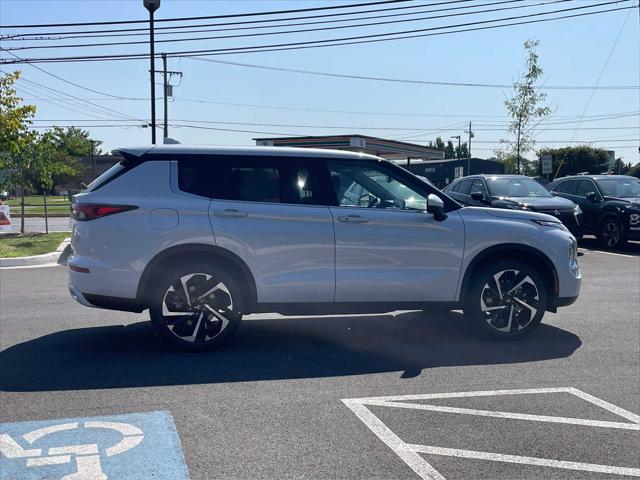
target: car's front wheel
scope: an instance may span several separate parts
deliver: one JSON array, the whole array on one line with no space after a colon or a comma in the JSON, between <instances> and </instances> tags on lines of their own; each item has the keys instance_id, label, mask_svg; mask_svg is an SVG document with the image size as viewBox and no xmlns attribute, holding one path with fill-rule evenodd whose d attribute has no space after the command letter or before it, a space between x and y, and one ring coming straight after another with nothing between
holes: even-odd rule
<instances>
[{"instance_id":1,"label":"car's front wheel","mask_svg":"<svg viewBox=\"0 0 640 480\"><path fill-rule=\"evenodd\" d=\"M514 260L497 262L473 273L464 303L464 311L465 317L482 330L492 336L508 339L514 339L519 338L533 331L540 323L547 307L548 296L543 279L536 269L524 262Z\"/></svg>"},{"instance_id":2,"label":"car's front wheel","mask_svg":"<svg viewBox=\"0 0 640 480\"><path fill-rule=\"evenodd\" d=\"M615 249L623 247L626 242L626 235L620 220L616 215L609 214L601 221L598 233L598 237L603 246L607 248Z\"/></svg>"},{"instance_id":3,"label":"car's front wheel","mask_svg":"<svg viewBox=\"0 0 640 480\"><path fill-rule=\"evenodd\" d=\"M200 351L212 349L226 341L236 330L242 318L241 297L239 287L234 277L224 271L203 263L188 262L182 265L170 267L154 282L150 314L152 323L156 330L166 341L183 350Z\"/></svg>"}]
</instances>

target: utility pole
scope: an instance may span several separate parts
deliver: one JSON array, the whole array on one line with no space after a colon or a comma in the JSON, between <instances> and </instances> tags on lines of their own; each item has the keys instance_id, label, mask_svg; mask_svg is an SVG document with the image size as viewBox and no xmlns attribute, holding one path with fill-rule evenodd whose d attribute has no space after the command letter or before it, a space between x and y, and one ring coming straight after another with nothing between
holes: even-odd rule
<instances>
[{"instance_id":1,"label":"utility pole","mask_svg":"<svg viewBox=\"0 0 640 480\"><path fill-rule=\"evenodd\" d=\"M155 97L155 67L154 34L154 13L160 6L160 0L143 0L143 5L149 12L150 52L150 73L151 95L151 126L152 144L156 144L156 120Z\"/></svg>"},{"instance_id":2,"label":"utility pole","mask_svg":"<svg viewBox=\"0 0 640 480\"><path fill-rule=\"evenodd\" d=\"M471 140L474 136L472 129L472 123L470 120L469 125L469 130L465 132L468 133L468 152L469 156L468 165L468 170L469 174L471 173L470 169L471 165L471 156L472 158L471 151Z\"/></svg>"},{"instance_id":3,"label":"utility pole","mask_svg":"<svg viewBox=\"0 0 640 480\"><path fill-rule=\"evenodd\" d=\"M162 73L163 77L163 104L164 108L163 131L163 138L168 138L168 98L172 96L173 88L169 81L172 76L176 75L182 78L183 72L177 71L173 71L167 70L167 57L165 53L161 54L163 65L163 71L154 71L153 74Z\"/></svg>"},{"instance_id":4,"label":"utility pole","mask_svg":"<svg viewBox=\"0 0 640 480\"><path fill-rule=\"evenodd\" d=\"M163 86L164 108L164 125L163 138L168 138L168 89L167 66L167 58L165 53L162 54L163 68Z\"/></svg>"}]
</instances>

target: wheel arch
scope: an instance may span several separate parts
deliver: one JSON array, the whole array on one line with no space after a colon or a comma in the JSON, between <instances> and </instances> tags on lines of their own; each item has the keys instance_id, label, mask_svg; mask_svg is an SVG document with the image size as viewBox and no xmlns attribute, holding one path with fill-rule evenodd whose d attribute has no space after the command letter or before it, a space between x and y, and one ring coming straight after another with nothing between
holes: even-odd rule
<instances>
[{"instance_id":1,"label":"wheel arch","mask_svg":"<svg viewBox=\"0 0 640 480\"><path fill-rule=\"evenodd\" d=\"M154 277L159 268L172 262L193 260L202 261L204 256L207 260L226 269L229 274L233 275L247 287L243 292L245 309L253 310L257 302L257 292L255 280L249 268L243 260L235 254L219 246L204 244L181 244L166 249L156 255L147 264L143 272L137 288L137 301L146 306L149 306L150 288Z\"/></svg>"},{"instance_id":2,"label":"wheel arch","mask_svg":"<svg viewBox=\"0 0 640 480\"><path fill-rule=\"evenodd\" d=\"M557 300L559 293L559 284L557 271L551 259L545 254L536 248L521 244L500 244L488 248L478 253L470 262L465 271L461 285L459 298L461 303L463 303L467 291L474 271L487 265L495 261L510 258L520 261L524 261L536 269L542 277L549 297L548 311L555 312L557 308ZM541 262L545 268L539 268Z\"/></svg>"}]
</instances>

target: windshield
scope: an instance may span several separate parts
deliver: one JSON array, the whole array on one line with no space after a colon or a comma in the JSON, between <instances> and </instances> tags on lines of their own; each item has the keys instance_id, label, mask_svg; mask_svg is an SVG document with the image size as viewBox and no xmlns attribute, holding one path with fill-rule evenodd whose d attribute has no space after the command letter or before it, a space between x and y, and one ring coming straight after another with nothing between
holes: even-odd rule
<instances>
[{"instance_id":1,"label":"windshield","mask_svg":"<svg viewBox=\"0 0 640 480\"><path fill-rule=\"evenodd\" d=\"M629 178L613 178L611 179L598 179L597 182L604 195L607 196L623 198L640 198L640 180Z\"/></svg>"},{"instance_id":2,"label":"windshield","mask_svg":"<svg viewBox=\"0 0 640 480\"><path fill-rule=\"evenodd\" d=\"M492 196L501 197L553 197L543 186L531 179L524 177L514 177L510 178L500 177L488 177L486 180L490 192Z\"/></svg>"}]
</instances>

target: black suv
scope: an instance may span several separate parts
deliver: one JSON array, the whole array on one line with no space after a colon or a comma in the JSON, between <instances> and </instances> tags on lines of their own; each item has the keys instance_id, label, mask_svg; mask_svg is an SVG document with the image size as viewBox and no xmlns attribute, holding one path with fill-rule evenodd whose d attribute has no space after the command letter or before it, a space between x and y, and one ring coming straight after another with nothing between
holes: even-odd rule
<instances>
[{"instance_id":1,"label":"black suv","mask_svg":"<svg viewBox=\"0 0 640 480\"><path fill-rule=\"evenodd\" d=\"M547 187L554 194L571 200L579 205L582 210L582 225L584 234L595 234L605 247L612 248L618 248L623 246L628 239L640 239L640 179L631 176L611 175L580 175L557 179Z\"/></svg>"},{"instance_id":2,"label":"black suv","mask_svg":"<svg viewBox=\"0 0 640 480\"><path fill-rule=\"evenodd\" d=\"M519 175L486 175L466 176L455 180L442 190L463 205L524 210L548 214L557 217L571 232L575 237L580 238L582 234L580 222L580 208L572 201L553 195L540 184L527 176Z\"/></svg>"}]
</instances>

